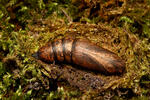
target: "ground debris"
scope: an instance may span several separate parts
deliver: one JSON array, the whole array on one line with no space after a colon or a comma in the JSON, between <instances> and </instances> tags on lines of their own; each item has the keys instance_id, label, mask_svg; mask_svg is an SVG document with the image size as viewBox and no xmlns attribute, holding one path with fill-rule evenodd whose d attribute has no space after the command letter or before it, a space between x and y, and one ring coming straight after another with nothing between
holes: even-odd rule
<instances>
[{"instance_id":1,"label":"ground debris","mask_svg":"<svg viewBox=\"0 0 150 100\"><path fill-rule=\"evenodd\" d=\"M51 64L46 64L40 61L38 61L39 62L43 65L41 67L45 69L45 70L41 71L50 78L56 80L57 80L57 84L59 84L59 86L63 86L65 85L60 83L63 83L68 84L68 82L70 86L85 92L86 91L90 91L88 90L95 91L96 91L100 93L101 92L109 88L115 84L116 84L116 81L122 79L122 77L118 76L108 76L102 75L99 73L94 73L90 71L86 70L84 70L76 68L76 66L72 66L64 64L63 65Z\"/></svg>"}]
</instances>

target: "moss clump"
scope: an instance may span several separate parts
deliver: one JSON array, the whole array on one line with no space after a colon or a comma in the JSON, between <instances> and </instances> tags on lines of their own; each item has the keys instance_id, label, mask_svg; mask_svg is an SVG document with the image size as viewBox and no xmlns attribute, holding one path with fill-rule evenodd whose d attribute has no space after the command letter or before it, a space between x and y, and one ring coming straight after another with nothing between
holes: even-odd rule
<instances>
[{"instance_id":1,"label":"moss clump","mask_svg":"<svg viewBox=\"0 0 150 100\"><path fill-rule=\"evenodd\" d=\"M57 0L37 0L28 0L24 1L16 0L1 0L0 3L0 70L0 99L8 98L9 99L29 99L34 98L47 99L73 98L84 99L104 99L118 98L127 99L147 99L150 93L149 88L149 77L150 71L149 64L150 60L149 27L150 22L149 19L149 1L143 1L129 0L128 2L125 0L119 0L118 2L114 2L114 0L110 0L106 2L97 0L95 1L65 0L61 1ZM116 53L126 61L126 68L127 72L121 76L105 76L101 74L76 68L69 65L56 65L58 64L47 65L37 61L31 57L31 54L37 51L42 46L48 42L53 40L56 38L62 38L66 36L71 36L88 38L92 42L96 43L96 44L112 51ZM95 82L97 80L102 80L103 85L98 85L99 81ZM89 75L84 79L84 74ZM70 74L68 73L72 70Z\"/></svg>"}]
</instances>

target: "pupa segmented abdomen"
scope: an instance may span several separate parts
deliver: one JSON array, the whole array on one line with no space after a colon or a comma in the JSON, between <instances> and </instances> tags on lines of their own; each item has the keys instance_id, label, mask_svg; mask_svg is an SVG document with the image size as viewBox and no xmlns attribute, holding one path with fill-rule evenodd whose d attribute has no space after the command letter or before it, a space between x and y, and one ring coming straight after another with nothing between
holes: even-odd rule
<instances>
[{"instance_id":1,"label":"pupa segmented abdomen","mask_svg":"<svg viewBox=\"0 0 150 100\"><path fill-rule=\"evenodd\" d=\"M78 66L93 70L101 72L107 74L118 74L123 73L123 72L125 69L125 65L124 61L120 58L114 53L110 51L100 47L84 39L76 39L68 38L64 38L62 39L58 39L51 43L49 43L41 48L39 50L36 54L36 58L37 58L45 62L50 63L55 62L53 61L60 62L66 62L78 65Z\"/></svg>"}]
</instances>

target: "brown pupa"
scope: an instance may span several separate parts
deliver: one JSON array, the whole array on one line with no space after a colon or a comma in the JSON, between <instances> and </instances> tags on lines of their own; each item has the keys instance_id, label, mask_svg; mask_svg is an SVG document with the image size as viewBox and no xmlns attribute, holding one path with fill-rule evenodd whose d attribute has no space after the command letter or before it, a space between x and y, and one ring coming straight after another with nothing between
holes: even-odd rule
<instances>
[{"instance_id":1,"label":"brown pupa","mask_svg":"<svg viewBox=\"0 0 150 100\"><path fill-rule=\"evenodd\" d=\"M48 44L40 48L39 51L32 55L36 58L44 62L51 63L55 61L56 62L62 63L65 62L78 65L78 66L93 70L98 71L105 74L120 74L124 72L125 68L125 62L119 57L114 53L106 49L100 47L94 44L87 40L83 39L75 38L77 39L67 38L62 38L64 39L59 39L54 41L54 42Z\"/></svg>"}]
</instances>

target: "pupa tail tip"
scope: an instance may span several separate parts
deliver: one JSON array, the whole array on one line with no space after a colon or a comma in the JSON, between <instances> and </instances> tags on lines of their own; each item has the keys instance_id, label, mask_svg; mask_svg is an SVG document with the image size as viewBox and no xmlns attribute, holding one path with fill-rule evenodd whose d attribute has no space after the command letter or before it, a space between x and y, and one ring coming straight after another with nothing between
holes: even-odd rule
<instances>
[{"instance_id":1,"label":"pupa tail tip","mask_svg":"<svg viewBox=\"0 0 150 100\"><path fill-rule=\"evenodd\" d=\"M32 55L33 58L39 59L38 52L34 53Z\"/></svg>"}]
</instances>

